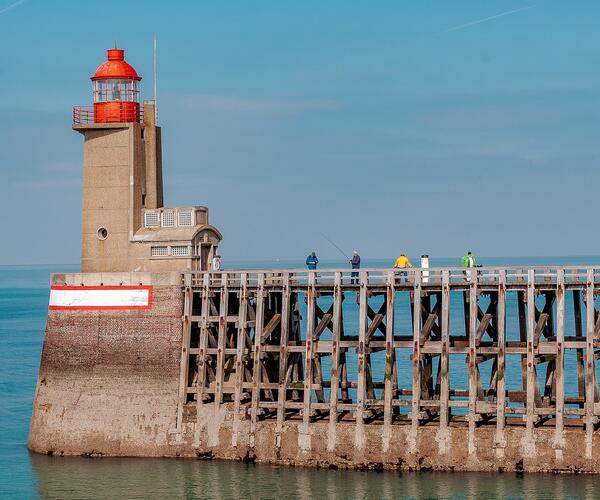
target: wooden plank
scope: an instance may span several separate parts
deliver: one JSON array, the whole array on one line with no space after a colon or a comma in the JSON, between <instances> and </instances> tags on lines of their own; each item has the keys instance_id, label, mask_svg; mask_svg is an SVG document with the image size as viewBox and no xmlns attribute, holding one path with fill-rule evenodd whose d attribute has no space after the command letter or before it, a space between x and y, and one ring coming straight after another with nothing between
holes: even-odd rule
<instances>
[{"instance_id":1,"label":"wooden plank","mask_svg":"<svg viewBox=\"0 0 600 500\"><path fill-rule=\"evenodd\" d=\"M262 372L260 367L261 361L261 350L262 342L261 342L264 324L264 305L265 289L264 291L265 275L263 272L258 275L258 287L256 291L256 321L253 350L252 390L252 395L250 413L251 417L250 426L249 444L252 449L255 445L255 440L256 424L258 416L260 396L260 388Z\"/></svg>"},{"instance_id":2,"label":"wooden plank","mask_svg":"<svg viewBox=\"0 0 600 500\"><path fill-rule=\"evenodd\" d=\"M496 329L498 350L497 365L496 399L497 399L496 420L496 433L495 440L496 456L500 458L504 457L506 445L504 430L505 426L505 416L506 374L506 363L505 359L506 341L506 271L500 269L499 274L498 297L496 323Z\"/></svg>"},{"instance_id":3,"label":"wooden plank","mask_svg":"<svg viewBox=\"0 0 600 500\"><path fill-rule=\"evenodd\" d=\"M308 427L311 416L311 405L313 370L313 342L316 318L315 317L315 304L316 300L315 283L316 279L314 271L309 274L309 281L307 291L307 321L305 347L304 382L303 399L303 432L308 433Z\"/></svg>"},{"instance_id":4,"label":"wooden plank","mask_svg":"<svg viewBox=\"0 0 600 500\"><path fill-rule=\"evenodd\" d=\"M490 325L493 315L489 313L485 313L480 319L480 323L477 329L475 337L475 347L479 347L482 338L484 334L488 329ZM478 305L476 305L475 309L478 309Z\"/></svg>"},{"instance_id":5,"label":"wooden plank","mask_svg":"<svg viewBox=\"0 0 600 500\"><path fill-rule=\"evenodd\" d=\"M183 409L185 405L187 397L188 374L189 368L189 353L191 333L191 319L193 292L191 286L191 274L187 272L184 276L184 301L182 319L182 338L180 364L179 391L178 398L178 406L176 426L176 431L181 433L183 417Z\"/></svg>"},{"instance_id":6,"label":"wooden plank","mask_svg":"<svg viewBox=\"0 0 600 500\"><path fill-rule=\"evenodd\" d=\"M428 316L421 330L420 337L420 346L422 347L429 338L436 324L437 319L441 309L441 301L438 301L432 312L425 310L422 305L422 311L428 313Z\"/></svg>"},{"instance_id":7,"label":"wooden plank","mask_svg":"<svg viewBox=\"0 0 600 500\"><path fill-rule=\"evenodd\" d=\"M235 372L234 403L233 428L232 437L232 446L236 447L238 442L239 430L241 419L241 403L243 391L244 375L243 355L246 343L247 331L248 289L248 273L240 273L239 306L236 345Z\"/></svg>"},{"instance_id":8,"label":"wooden plank","mask_svg":"<svg viewBox=\"0 0 600 500\"><path fill-rule=\"evenodd\" d=\"M479 307L477 301L478 297L477 286L478 274L475 269L474 276L471 277L469 292L469 329L468 333L469 339L468 370L469 400L468 413L467 417L468 421L468 450L469 454L475 454L475 427L478 415L476 410L478 387L478 375L476 361L476 348L477 342L480 338L477 326L478 312ZM483 326L481 336L488 326L481 323L480 328Z\"/></svg>"},{"instance_id":9,"label":"wooden plank","mask_svg":"<svg viewBox=\"0 0 600 500\"><path fill-rule=\"evenodd\" d=\"M409 448L412 452L416 451L419 422L420 417L421 387L420 358L421 308L421 298L422 294L421 287L421 270L415 270L415 278L413 286L413 337L412 360L412 396L411 419L411 432L409 444Z\"/></svg>"},{"instance_id":10,"label":"wooden plank","mask_svg":"<svg viewBox=\"0 0 600 500\"><path fill-rule=\"evenodd\" d=\"M262 337L262 342L263 344L266 340L273 332L279 324L281 320L281 313L275 313L263 330Z\"/></svg>"},{"instance_id":11,"label":"wooden plank","mask_svg":"<svg viewBox=\"0 0 600 500\"><path fill-rule=\"evenodd\" d=\"M449 380L448 375L449 357L449 319L450 321L449 312L450 305L449 286L449 270L442 270L442 299L441 322L441 354L439 368L440 390L440 429L447 428L449 415L448 409L449 395ZM476 274L474 273L475 278L476 280Z\"/></svg>"},{"instance_id":12,"label":"wooden plank","mask_svg":"<svg viewBox=\"0 0 600 500\"><path fill-rule=\"evenodd\" d=\"M368 304L367 299L367 274L364 270L359 272L359 320L358 329L359 337L357 349L357 390L355 415L357 427L356 435L357 437L356 443L360 449L363 443L361 435L364 422L364 417L366 390L366 350L367 313Z\"/></svg>"},{"instance_id":13,"label":"wooden plank","mask_svg":"<svg viewBox=\"0 0 600 500\"><path fill-rule=\"evenodd\" d=\"M594 415L595 392L596 382L594 351L595 310L594 295L594 273L593 269L588 269L586 279L586 353L585 376L586 387L585 394L585 418L586 440L585 455L587 459L592 459L592 447L594 427L597 419Z\"/></svg>"},{"instance_id":14,"label":"wooden plank","mask_svg":"<svg viewBox=\"0 0 600 500\"><path fill-rule=\"evenodd\" d=\"M534 345L537 349L541 335L545 328L550 316L549 313L540 313L539 318L535 326L534 335Z\"/></svg>"},{"instance_id":15,"label":"wooden plank","mask_svg":"<svg viewBox=\"0 0 600 500\"><path fill-rule=\"evenodd\" d=\"M385 316L384 314L376 314L368 327L366 334L366 340L369 341L374 334L376 330L378 330L382 324Z\"/></svg>"},{"instance_id":16,"label":"wooden plank","mask_svg":"<svg viewBox=\"0 0 600 500\"><path fill-rule=\"evenodd\" d=\"M564 269L557 269L557 283L556 330L556 342L557 346L556 353L556 377L555 386L556 390L555 401L556 412L555 417L555 435L554 442L556 460L562 460L565 446L565 441L563 433L564 429L564 354L565 300Z\"/></svg>"},{"instance_id":17,"label":"wooden plank","mask_svg":"<svg viewBox=\"0 0 600 500\"><path fill-rule=\"evenodd\" d=\"M223 391L225 346L228 327L227 318L229 293L228 284L228 273L224 272L221 275L221 281L219 313L219 320L217 344L217 354L215 394L214 404L216 409L222 402Z\"/></svg>"},{"instance_id":18,"label":"wooden plank","mask_svg":"<svg viewBox=\"0 0 600 500\"><path fill-rule=\"evenodd\" d=\"M334 451L336 443L336 430L338 415L338 391L340 363L340 351L339 344L341 336L343 319L342 312L343 293L341 289L342 277L341 272L337 271L334 276L333 309L333 324L332 339L331 362L330 387L330 405L329 416L328 443L327 447L328 451Z\"/></svg>"},{"instance_id":19,"label":"wooden plank","mask_svg":"<svg viewBox=\"0 0 600 500\"><path fill-rule=\"evenodd\" d=\"M535 421L535 401L537 380L534 363L534 342L535 320L535 272L532 268L528 270L527 295L527 343L526 366L526 429L528 439L533 440L533 428Z\"/></svg>"},{"instance_id":20,"label":"wooden plank","mask_svg":"<svg viewBox=\"0 0 600 500\"><path fill-rule=\"evenodd\" d=\"M290 276L289 272L283 272L283 279L281 325L281 332L279 358L278 392L277 409L276 440L276 446L281 448L281 436L285 419L287 385L288 345L289 329L291 322L291 314L290 301L291 297L290 282Z\"/></svg>"},{"instance_id":21,"label":"wooden plank","mask_svg":"<svg viewBox=\"0 0 600 500\"><path fill-rule=\"evenodd\" d=\"M394 321L395 291L394 286L395 280L393 271L388 271L386 278L387 291L386 294L386 355L385 367L384 390L384 406L383 451L387 452L389 448L391 436L392 412L393 409L392 404L393 392L395 384L393 378L397 377L395 367L395 354L393 345L394 339Z\"/></svg>"},{"instance_id":22,"label":"wooden plank","mask_svg":"<svg viewBox=\"0 0 600 500\"><path fill-rule=\"evenodd\" d=\"M368 342L374 334L377 329L385 336L386 331L385 326L382 321L385 317L386 305L385 300L376 314L368 304L367 311L367 316L372 322L368 329L366 338ZM369 296L371 293L369 290Z\"/></svg>"},{"instance_id":23,"label":"wooden plank","mask_svg":"<svg viewBox=\"0 0 600 500\"><path fill-rule=\"evenodd\" d=\"M195 429L195 441L197 446L199 446L200 440L200 427L199 423L204 403L203 401L207 375L207 368L205 359L208 339L208 316L210 312L209 301L210 292L209 288L210 280L210 274L204 273L203 278L201 314L202 320L200 324L200 330L199 347L197 360L198 364L198 372L196 390L196 411L197 419Z\"/></svg>"},{"instance_id":24,"label":"wooden plank","mask_svg":"<svg viewBox=\"0 0 600 500\"><path fill-rule=\"evenodd\" d=\"M317 341L320 336L328 327L334 315L326 312L322 317L320 321L314 330L313 335L313 341Z\"/></svg>"}]
</instances>

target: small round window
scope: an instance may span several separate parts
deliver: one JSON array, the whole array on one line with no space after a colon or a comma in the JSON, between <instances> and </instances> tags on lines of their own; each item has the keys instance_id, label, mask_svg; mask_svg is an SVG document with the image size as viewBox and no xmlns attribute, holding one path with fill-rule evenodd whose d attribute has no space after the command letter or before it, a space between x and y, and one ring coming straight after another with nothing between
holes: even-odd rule
<instances>
[{"instance_id":1,"label":"small round window","mask_svg":"<svg viewBox=\"0 0 600 500\"><path fill-rule=\"evenodd\" d=\"M106 228L104 227L100 227L97 231L97 236L99 240L106 240L106 239L108 236L108 232Z\"/></svg>"}]
</instances>

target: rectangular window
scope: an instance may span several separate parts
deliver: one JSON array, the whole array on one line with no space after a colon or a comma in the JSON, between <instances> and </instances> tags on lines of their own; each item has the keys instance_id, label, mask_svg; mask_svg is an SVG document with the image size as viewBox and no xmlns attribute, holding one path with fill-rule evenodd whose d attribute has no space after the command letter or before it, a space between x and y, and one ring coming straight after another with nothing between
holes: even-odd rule
<instances>
[{"instance_id":1,"label":"rectangular window","mask_svg":"<svg viewBox=\"0 0 600 500\"><path fill-rule=\"evenodd\" d=\"M159 221L160 213L158 212L145 212L144 215L144 224L146 228L154 228L159 227L160 223L159 225L160 219Z\"/></svg>"},{"instance_id":2,"label":"rectangular window","mask_svg":"<svg viewBox=\"0 0 600 500\"><path fill-rule=\"evenodd\" d=\"M189 247L187 246L172 246L171 248L171 252L172 256L188 256L189 254Z\"/></svg>"},{"instance_id":3,"label":"rectangular window","mask_svg":"<svg viewBox=\"0 0 600 500\"><path fill-rule=\"evenodd\" d=\"M193 224L192 212L190 211L179 211L178 214L178 225L181 226L192 226Z\"/></svg>"},{"instance_id":4,"label":"rectangular window","mask_svg":"<svg viewBox=\"0 0 600 500\"><path fill-rule=\"evenodd\" d=\"M168 256L169 252L168 251L168 247L166 246L156 246L151 248L151 256L156 257L164 256Z\"/></svg>"},{"instance_id":5,"label":"rectangular window","mask_svg":"<svg viewBox=\"0 0 600 500\"><path fill-rule=\"evenodd\" d=\"M175 212L173 211L164 211L162 214L162 226L165 227L175 227Z\"/></svg>"}]
</instances>

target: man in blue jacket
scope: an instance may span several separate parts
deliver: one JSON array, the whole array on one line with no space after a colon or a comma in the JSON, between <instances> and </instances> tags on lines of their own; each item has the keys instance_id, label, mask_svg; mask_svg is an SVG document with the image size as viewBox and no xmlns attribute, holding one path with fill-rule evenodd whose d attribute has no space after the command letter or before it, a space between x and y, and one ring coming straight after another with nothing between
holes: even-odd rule
<instances>
[{"instance_id":1,"label":"man in blue jacket","mask_svg":"<svg viewBox=\"0 0 600 500\"><path fill-rule=\"evenodd\" d=\"M359 255L357 251L353 250L352 254L352 258L350 259L350 263L353 271L351 275L351 284L358 284L359 279L358 281L359 274L358 269L360 269L360 264L361 260Z\"/></svg>"},{"instance_id":2,"label":"man in blue jacket","mask_svg":"<svg viewBox=\"0 0 600 500\"><path fill-rule=\"evenodd\" d=\"M314 251L307 257L306 262L306 264L309 270L315 270L317 269L318 259L315 252Z\"/></svg>"}]
</instances>

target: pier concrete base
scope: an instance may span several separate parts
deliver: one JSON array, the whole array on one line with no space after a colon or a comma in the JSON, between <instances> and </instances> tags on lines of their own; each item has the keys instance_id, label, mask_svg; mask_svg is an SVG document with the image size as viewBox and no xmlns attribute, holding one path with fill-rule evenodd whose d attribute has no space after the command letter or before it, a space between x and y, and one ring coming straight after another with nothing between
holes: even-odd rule
<instances>
[{"instance_id":1,"label":"pier concrete base","mask_svg":"<svg viewBox=\"0 0 600 500\"><path fill-rule=\"evenodd\" d=\"M234 402L198 404L194 401L183 405L182 388L192 384L181 362L189 358L184 341L186 318L183 314L186 294L181 284L161 284L155 274L142 281L153 286L152 309L137 311L49 311L47 327L34 405L28 446L34 452L57 455L198 457L253 461L277 464L340 468L410 470L600 472L600 432L586 433L586 428L566 426L559 436L554 426L528 427L524 425L506 425L500 440L495 425L469 426L467 422L440 426L439 422L416 426L409 422L384 425L380 422L363 423L343 420L332 425L327 420L303 421L301 413L286 419L279 429L275 418L252 421L251 401L240 403L237 416Z\"/></svg>"}]
</instances>

